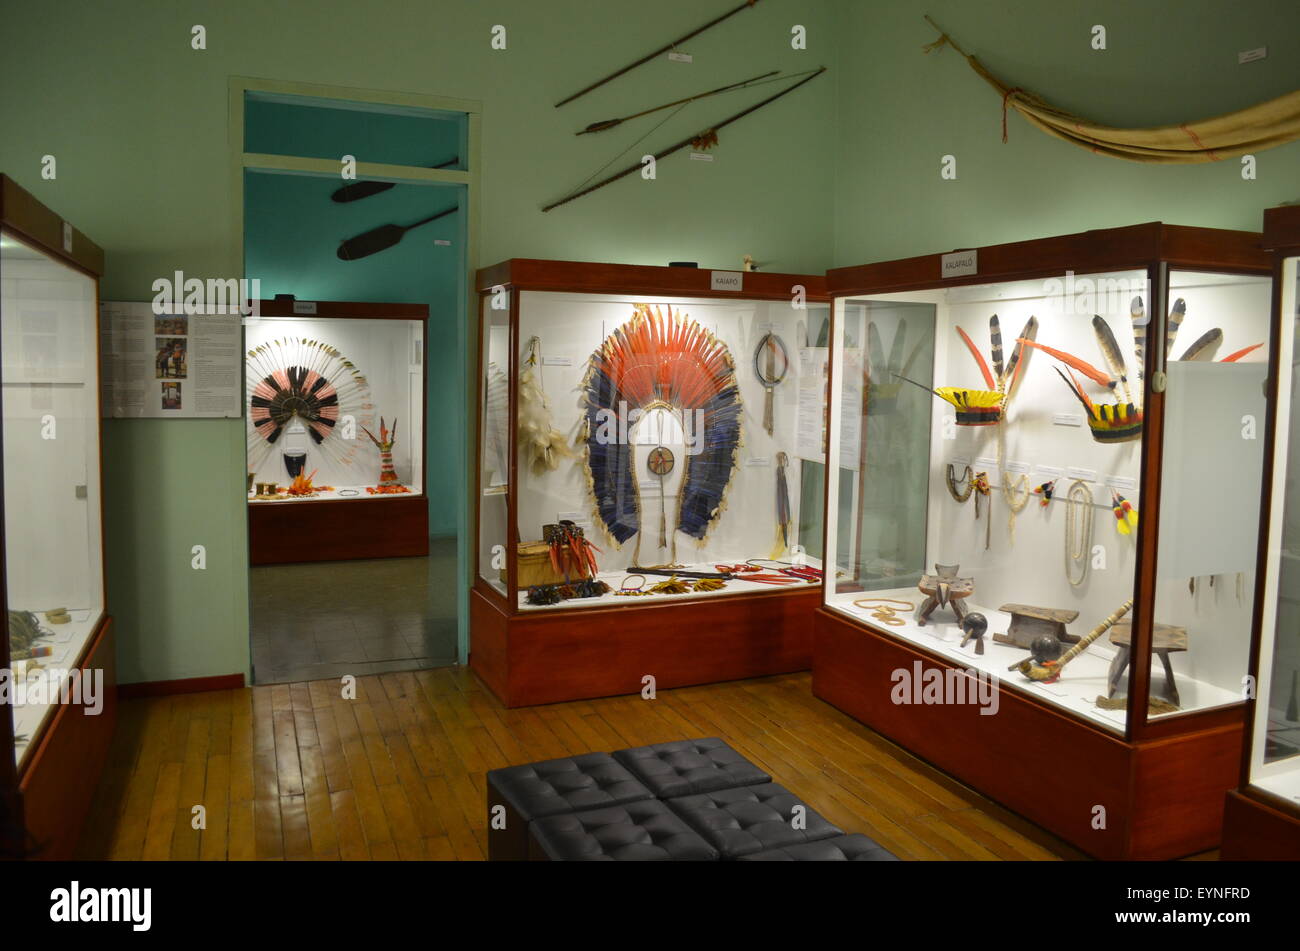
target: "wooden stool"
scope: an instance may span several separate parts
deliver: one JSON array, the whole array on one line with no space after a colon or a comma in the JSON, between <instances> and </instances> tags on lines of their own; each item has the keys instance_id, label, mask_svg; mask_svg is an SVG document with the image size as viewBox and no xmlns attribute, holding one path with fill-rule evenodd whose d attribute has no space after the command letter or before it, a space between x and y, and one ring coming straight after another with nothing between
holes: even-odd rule
<instances>
[{"instance_id":1,"label":"wooden stool","mask_svg":"<svg viewBox=\"0 0 1300 951\"><path fill-rule=\"evenodd\" d=\"M994 633L993 640L998 643L1029 649L1035 639L1045 636L1055 637L1062 644L1078 643L1079 637L1066 633L1066 625L1077 619L1079 612L1071 609L1053 609L1013 603L1001 605L999 610L1011 614L1011 620L1007 634Z\"/></svg>"},{"instance_id":2,"label":"wooden stool","mask_svg":"<svg viewBox=\"0 0 1300 951\"><path fill-rule=\"evenodd\" d=\"M1165 688L1164 699L1177 706L1181 705L1168 653L1186 651L1188 638L1186 628L1157 623L1155 627L1152 650L1161 660L1165 673ZM1131 649L1131 622L1124 621L1114 624L1109 633L1109 639L1118 649L1108 672L1108 697L1114 697L1119 681L1130 661Z\"/></svg>"},{"instance_id":3,"label":"wooden stool","mask_svg":"<svg viewBox=\"0 0 1300 951\"><path fill-rule=\"evenodd\" d=\"M974 583L972 578L957 578L958 566L935 565L936 573L924 575L918 585L919 591L927 597L918 609L916 619L918 626L925 626L934 610L939 607L951 607L959 624L966 613L965 600L974 593Z\"/></svg>"}]
</instances>

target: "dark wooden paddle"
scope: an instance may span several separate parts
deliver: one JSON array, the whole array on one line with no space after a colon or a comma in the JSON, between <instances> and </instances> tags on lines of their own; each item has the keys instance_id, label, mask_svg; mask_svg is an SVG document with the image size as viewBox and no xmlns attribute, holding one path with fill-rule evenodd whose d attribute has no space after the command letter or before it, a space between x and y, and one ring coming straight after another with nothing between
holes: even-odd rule
<instances>
[{"instance_id":1,"label":"dark wooden paddle","mask_svg":"<svg viewBox=\"0 0 1300 951\"><path fill-rule=\"evenodd\" d=\"M341 242L337 251L338 259L347 261L357 260L385 250L398 244L408 231L457 212L460 207L454 206L411 225L405 226L386 224L360 235Z\"/></svg>"},{"instance_id":2,"label":"dark wooden paddle","mask_svg":"<svg viewBox=\"0 0 1300 951\"><path fill-rule=\"evenodd\" d=\"M330 196L335 203L344 203L356 201L376 195L393 188L397 182L361 181L340 187ZM441 169L458 164L460 160L458 156L451 160L428 168Z\"/></svg>"}]
</instances>

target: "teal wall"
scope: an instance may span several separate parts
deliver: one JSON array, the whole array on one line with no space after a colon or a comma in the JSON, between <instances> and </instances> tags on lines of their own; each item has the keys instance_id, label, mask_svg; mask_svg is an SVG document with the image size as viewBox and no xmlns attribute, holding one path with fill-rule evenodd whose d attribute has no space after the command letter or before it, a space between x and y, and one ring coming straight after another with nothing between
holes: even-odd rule
<instances>
[{"instance_id":1,"label":"teal wall","mask_svg":"<svg viewBox=\"0 0 1300 951\"><path fill-rule=\"evenodd\" d=\"M1145 167L1089 155L1010 118L1010 143L1000 142L1000 100L951 50L923 56L919 47L934 38L920 14L929 12L993 70L1067 108L1115 124L1163 124L1235 110L1296 86L1298 6L1269 0L1130 2L766 0L687 45L691 66L659 60L559 111L552 103L666 38L695 27L731 0L592 3L587 0L499 0L491 4L444 0L284 0L271 4L138 0L128 4L54 2L5 5L0 66L0 167L107 248L106 299L147 299L150 282L179 268L194 276L238 275L240 264L227 123L227 79L237 75L465 98L482 102L481 265L514 256L648 263L687 258L715 267L735 266L747 252L770 269L804 270L1147 220L1256 229L1263 207L1300 196L1300 144L1260 153L1258 181L1242 182L1235 162L1193 167ZM110 604L120 623L121 677L126 681L168 679L248 670L242 421L109 421L105 428ZM775 68L798 70L826 63L833 72L760 113L724 130L715 163L666 159L653 183L635 177L548 215L538 207L578 184L652 128L652 119L597 137L571 135L580 126ZM645 147L678 140L759 97L745 91L691 106L618 161L633 161ZM1099 53L1087 47L1092 24L1106 24L1110 49ZM1239 68L1236 51L1268 45L1268 59ZM39 180L40 159L48 152L59 160L57 181ZM190 570L190 545L208 545L207 572ZM958 181L939 181L943 154L958 157ZM790 26L807 26L809 50L790 50ZM208 50L190 49L190 26L207 26ZM508 50L488 47L493 24L507 26Z\"/></svg>"},{"instance_id":2,"label":"teal wall","mask_svg":"<svg viewBox=\"0 0 1300 951\"><path fill-rule=\"evenodd\" d=\"M1265 0L1088 0L968 2L957 0L839 0L834 241L835 265L842 266L1148 221L1257 231L1265 207L1300 198L1300 142L1258 153L1258 179L1243 182L1239 161L1180 166L1142 165L1099 156L1042 133L1012 112L1008 119L1008 143L1001 142L1001 97L951 49L924 54L920 48L938 36L922 16L928 14L1004 83L1025 88L1061 108L1110 125L1139 127L1175 124L1239 110L1300 88L1300 4ZM949 153L957 159L957 180L940 180L940 158ZM1267 59L1239 66L1236 53L1267 45ZM1091 27L1106 26L1108 50L1091 50Z\"/></svg>"}]
</instances>

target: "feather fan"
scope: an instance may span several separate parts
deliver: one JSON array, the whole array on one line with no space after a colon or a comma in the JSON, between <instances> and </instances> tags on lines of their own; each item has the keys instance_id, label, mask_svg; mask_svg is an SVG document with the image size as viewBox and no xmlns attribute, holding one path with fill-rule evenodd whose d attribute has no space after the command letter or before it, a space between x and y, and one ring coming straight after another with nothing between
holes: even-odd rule
<instances>
[{"instance_id":1,"label":"feather fan","mask_svg":"<svg viewBox=\"0 0 1300 951\"><path fill-rule=\"evenodd\" d=\"M562 458L571 455L564 435L552 426L552 414L547 398L539 380L538 367L540 363L540 339L534 335L528 343L528 354L519 378L519 451L535 475L540 475L558 468Z\"/></svg>"}]
</instances>

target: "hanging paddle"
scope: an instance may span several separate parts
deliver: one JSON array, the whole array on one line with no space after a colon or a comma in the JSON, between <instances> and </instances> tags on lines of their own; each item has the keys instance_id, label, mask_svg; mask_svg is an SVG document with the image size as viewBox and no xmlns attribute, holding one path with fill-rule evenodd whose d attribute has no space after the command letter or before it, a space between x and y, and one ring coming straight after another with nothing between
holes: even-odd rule
<instances>
[{"instance_id":1,"label":"hanging paddle","mask_svg":"<svg viewBox=\"0 0 1300 951\"><path fill-rule=\"evenodd\" d=\"M676 106L682 105L727 91L743 87L756 82L779 74L781 70L773 70L755 77L672 102L641 111L624 117L594 122L574 135L581 135L604 131L618 126L625 122Z\"/></svg>"},{"instance_id":2,"label":"hanging paddle","mask_svg":"<svg viewBox=\"0 0 1300 951\"><path fill-rule=\"evenodd\" d=\"M678 45L700 34L745 9L754 5L759 0L746 0L736 7L702 26L603 78L557 103L554 107L558 108L581 97L633 69L659 56L675 49Z\"/></svg>"},{"instance_id":3,"label":"hanging paddle","mask_svg":"<svg viewBox=\"0 0 1300 951\"><path fill-rule=\"evenodd\" d=\"M754 354L754 372L765 391L763 427L770 436L774 433L774 425L773 400L775 387L781 383L787 374L789 366L788 353L782 340L773 333L769 332L759 341Z\"/></svg>"},{"instance_id":4,"label":"hanging paddle","mask_svg":"<svg viewBox=\"0 0 1300 951\"><path fill-rule=\"evenodd\" d=\"M340 260L357 260L385 250L398 244L408 231L452 214L459 210L457 205L410 225L406 226L387 224L341 242L338 248L337 255Z\"/></svg>"},{"instance_id":5,"label":"hanging paddle","mask_svg":"<svg viewBox=\"0 0 1300 951\"><path fill-rule=\"evenodd\" d=\"M682 149L693 145L703 148L717 143L717 131L767 105L816 78L827 70L823 66L779 92L670 147L652 156L658 161ZM574 192L565 197L543 207L541 211L546 212L598 190L622 178L639 171L644 167L640 160L626 168L591 185Z\"/></svg>"},{"instance_id":6,"label":"hanging paddle","mask_svg":"<svg viewBox=\"0 0 1300 951\"><path fill-rule=\"evenodd\" d=\"M391 189L398 183L393 182L362 181L340 187L333 192L330 198L337 203L345 203L364 199ZM447 168L460 163L460 158L456 157L449 161L438 165L427 167L435 169Z\"/></svg>"}]
</instances>

